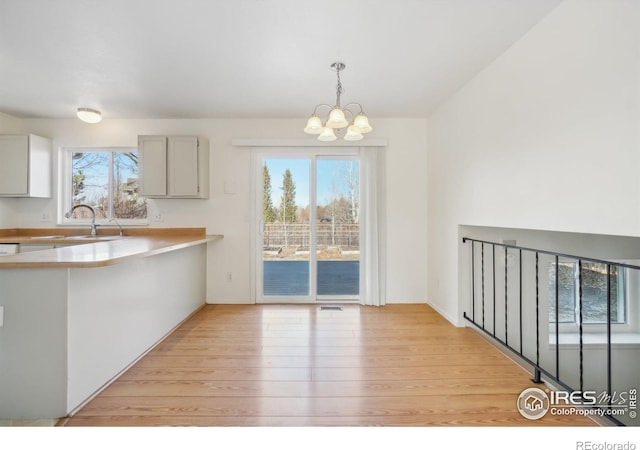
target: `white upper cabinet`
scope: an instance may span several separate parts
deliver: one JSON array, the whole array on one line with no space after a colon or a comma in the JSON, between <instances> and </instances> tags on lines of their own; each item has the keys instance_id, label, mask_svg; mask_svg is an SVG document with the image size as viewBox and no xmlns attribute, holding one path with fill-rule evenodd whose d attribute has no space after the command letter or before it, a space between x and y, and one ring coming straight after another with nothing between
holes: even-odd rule
<instances>
[{"instance_id":1,"label":"white upper cabinet","mask_svg":"<svg viewBox=\"0 0 640 450\"><path fill-rule=\"evenodd\" d=\"M140 194L150 198L209 198L209 145L206 139L190 136L146 136L138 136L139 166Z\"/></svg>"},{"instance_id":2,"label":"white upper cabinet","mask_svg":"<svg viewBox=\"0 0 640 450\"><path fill-rule=\"evenodd\" d=\"M199 151L198 138L194 137L168 137L168 165L167 169L168 177L168 196L193 197L199 196L198 156Z\"/></svg>"},{"instance_id":3,"label":"white upper cabinet","mask_svg":"<svg viewBox=\"0 0 640 450\"><path fill-rule=\"evenodd\" d=\"M167 195L167 139L165 136L139 136L138 141L139 163L139 178L140 194L148 197L152 197L156 196L163 197Z\"/></svg>"},{"instance_id":4,"label":"white upper cabinet","mask_svg":"<svg viewBox=\"0 0 640 450\"><path fill-rule=\"evenodd\" d=\"M50 198L52 194L52 140L31 134L29 135L0 135L0 197L33 197Z\"/></svg>"}]
</instances>

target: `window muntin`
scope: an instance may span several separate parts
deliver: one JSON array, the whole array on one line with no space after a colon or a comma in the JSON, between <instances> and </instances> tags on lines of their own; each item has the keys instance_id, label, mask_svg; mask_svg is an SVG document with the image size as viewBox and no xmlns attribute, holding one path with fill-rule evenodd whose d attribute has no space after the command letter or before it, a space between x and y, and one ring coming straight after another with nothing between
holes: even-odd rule
<instances>
[{"instance_id":1,"label":"window muntin","mask_svg":"<svg viewBox=\"0 0 640 450\"><path fill-rule=\"evenodd\" d=\"M557 272L555 263L551 263L549 267L549 323L556 323L556 274L558 274L558 322L562 324L580 324L580 277L582 282L582 324L607 324L607 264L582 261L582 270L580 274L580 265L577 260L559 260ZM626 307L627 303L627 282L626 269L612 265L610 286L611 300L611 324L623 324L627 323Z\"/></svg>"}]
</instances>

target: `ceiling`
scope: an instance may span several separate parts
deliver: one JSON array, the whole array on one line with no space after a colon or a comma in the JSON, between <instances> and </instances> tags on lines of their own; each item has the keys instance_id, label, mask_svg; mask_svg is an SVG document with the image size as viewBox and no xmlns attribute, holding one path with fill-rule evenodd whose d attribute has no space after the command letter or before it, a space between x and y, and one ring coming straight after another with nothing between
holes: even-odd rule
<instances>
[{"instance_id":1,"label":"ceiling","mask_svg":"<svg viewBox=\"0 0 640 450\"><path fill-rule=\"evenodd\" d=\"M297 0L0 0L0 111L23 118L72 118L78 106L100 109L105 118L296 118L309 116L317 103L335 103L336 76L329 66L335 61L344 61L342 102L359 101L371 117L424 117L489 64L559 4L561 0L330 0L319 2Z\"/></svg>"}]
</instances>

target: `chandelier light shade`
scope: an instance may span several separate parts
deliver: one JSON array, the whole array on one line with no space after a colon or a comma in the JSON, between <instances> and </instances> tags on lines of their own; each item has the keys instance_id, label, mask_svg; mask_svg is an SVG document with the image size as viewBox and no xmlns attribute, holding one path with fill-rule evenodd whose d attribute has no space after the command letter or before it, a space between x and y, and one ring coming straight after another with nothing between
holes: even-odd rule
<instances>
[{"instance_id":1,"label":"chandelier light shade","mask_svg":"<svg viewBox=\"0 0 640 450\"><path fill-rule=\"evenodd\" d=\"M337 72L336 101L334 106L326 104L320 104L316 106L304 129L305 133L314 135L318 135L318 140L326 142L337 140L336 133L340 134L342 130L346 128L343 139L350 141L356 141L362 139L364 134L372 131L369 121L363 110L362 106L358 103L350 103L342 107L340 101L343 90L340 78L340 71L345 69L345 64L340 62L335 62L330 67ZM327 107L328 115L324 121L318 114L318 109ZM350 108L354 107L360 108L354 113ZM351 117L351 122L347 121L347 116Z\"/></svg>"},{"instance_id":2,"label":"chandelier light shade","mask_svg":"<svg viewBox=\"0 0 640 450\"><path fill-rule=\"evenodd\" d=\"M339 107L337 106L329 112L329 117L326 123L327 127L335 129L341 129L349 125L345 117L345 112Z\"/></svg>"},{"instance_id":3,"label":"chandelier light shade","mask_svg":"<svg viewBox=\"0 0 640 450\"><path fill-rule=\"evenodd\" d=\"M81 120L88 123L99 123L102 119L101 113L99 111L87 108L77 108L77 117Z\"/></svg>"},{"instance_id":4,"label":"chandelier light shade","mask_svg":"<svg viewBox=\"0 0 640 450\"><path fill-rule=\"evenodd\" d=\"M354 126L356 125L352 125L347 128L347 131L344 137L344 140L351 141L357 141L363 139L363 134Z\"/></svg>"},{"instance_id":5,"label":"chandelier light shade","mask_svg":"<svg viewBox=\"0 0 640 450\"><path fill-rule=\"evenodd\" d=\"M321 141L327 142L336 140L337 138L334 132L334 129L329 127L324 127L318 137L318 140Z\"/></svg>"},{"instance_id":6,"label":"chandelier light shade","mask_svg":"<svg viewBox=\"0 0 640 450\"><path fill-rule=\"evenodd\" d=\"M372 127L369 124L368 118L362 113L359 113L354 120L354 127L362 134L372 131Z\"/></svg>"},{"instance_id":7,"label":"chandelier light shade","mask_svg":"<svg viewBox=\"0 0 640 450\"><path fill-rule=\"evenodd\" d=\"M310 117L304 130L305 133L310 134L321 134L323 127L321 119L316 115L314 113L314 115Z\"/></svg>"}]
</instances>

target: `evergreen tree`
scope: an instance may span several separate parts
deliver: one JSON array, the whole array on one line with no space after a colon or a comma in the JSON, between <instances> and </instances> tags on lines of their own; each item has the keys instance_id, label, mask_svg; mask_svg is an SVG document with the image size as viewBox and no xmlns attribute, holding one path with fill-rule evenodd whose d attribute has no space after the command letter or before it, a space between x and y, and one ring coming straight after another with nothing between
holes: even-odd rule
<instances>
[{"instance_id":1,"label":"evergreen tree","mask_svg":"<svg viewBox=\"0 0 640 450\"><path fill-rule=\"evenodd\" d=\"M293 223L297 221L296 213L297 207L295 201L295 184L292 178L292 173L287 168L283 176L283 194L281 198L280 217L277 218L285 223Z\"/></svg>"},{"instance_id":2,"label":"evergreen tree","mask_svg":"<svg viewBox=\"0 0 640 450\"><path fill-rule=\"evenodd\" d=\"M72 188L73 192L72 195L74 198L84 191L85 187L85 181L86 177L83 170L74 171L72 177Z\"/></svg>"},{"instance_id":3,"label":"evergreen tree","mask_svg":"<svg viewBox=\"0 0 640 450\"><path fill-rule=\"evenodd\" d=\"M263 219L265 223L270 223L274 222L276 218L271 196L271 178L268 167L265 163L263 169Z\"/></svg>"}]
</instances>

